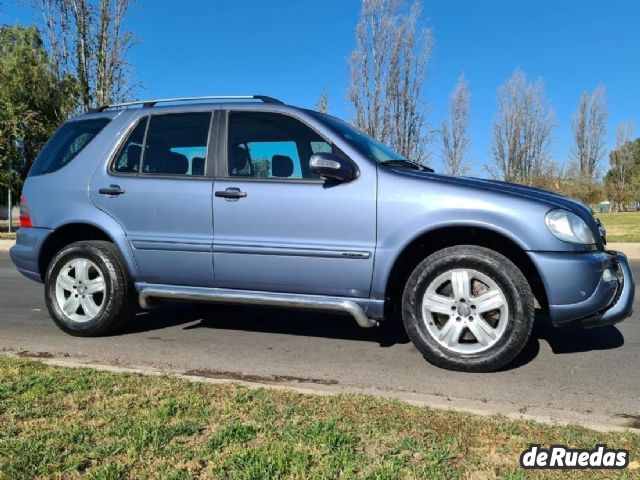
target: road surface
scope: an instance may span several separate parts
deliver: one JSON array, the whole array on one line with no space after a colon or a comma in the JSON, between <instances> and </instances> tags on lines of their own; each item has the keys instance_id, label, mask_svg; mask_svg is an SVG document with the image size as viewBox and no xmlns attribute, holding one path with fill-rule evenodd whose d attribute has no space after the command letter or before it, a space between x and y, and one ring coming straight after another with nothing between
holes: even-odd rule
<instances>
[{"instance_id":1,"label":"road surface","mask_svg":"<svg viewBox=\"0 0 640 480\"><path fill-rule=\"evenodd\" d=\"M562 421L574 421L597 426L640 427L640 306L636 299L635 316L618 325L589 330L578 328L553 329L542 319L538 319L531 339L518 361L502 371L489 374L453 373L430 365L419 355L400 327L361 329L349 317L287 310L224 306L171 305L137 315L129 329L119 335L96 339L74 338L58 330L48 316L44 304L41 285L25 279L15 271L6 253L0 253L0 350L23 356L65 359L72 362L126 366L215 378L229 378L264 383L289 385L311 389L365 392L433 405ZM636 279L640 278L640 261L632 264Z\"/></svg>"}]
</instances>

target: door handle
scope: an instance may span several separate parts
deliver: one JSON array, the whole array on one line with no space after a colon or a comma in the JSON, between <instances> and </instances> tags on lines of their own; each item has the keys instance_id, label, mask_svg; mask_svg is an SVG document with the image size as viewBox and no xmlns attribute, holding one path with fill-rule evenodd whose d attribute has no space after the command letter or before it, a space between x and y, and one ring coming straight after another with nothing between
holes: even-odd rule
<instances>
[{"instance_id":1,"label":"door handle","mask_svg":"<svg viewBox=\"0 0 640 480\"><path fill-rule=\"evenodd\" d=\"M121 195L125 193L125 190L118 185L109 185L111 186L101 188L98 190L99 194L111 196L116 196Z\"/></svg>"},{"instance_id":2,"label":"door handle","mask_svg":"<svg viewBox=\"0 0 640 480\"><path fill-rule=\"evenodd\" d=\"M230 187L223 191L215 191L215 197L219 197L227 199L232 199L236 200L238 199L247 197L247 193L242 191L238 188L234 187Z\"/></svg>"}]
</instances>

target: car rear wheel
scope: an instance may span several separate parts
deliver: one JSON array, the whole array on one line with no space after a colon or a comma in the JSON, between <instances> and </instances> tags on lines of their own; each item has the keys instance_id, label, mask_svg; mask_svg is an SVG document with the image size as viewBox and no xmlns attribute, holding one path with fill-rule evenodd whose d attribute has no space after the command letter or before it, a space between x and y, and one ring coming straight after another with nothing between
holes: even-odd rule
<instances>
[{"instance_id":1,"label":"car rear wheel","mask_svg":"<svg viewBox=\"0 0 640 480\"><path fill-rule=\"evenodd\" d=\"M533 325L534 309L533 295L526 279L520 270L507 258L492 250L476 246L456 246L441 250L429 256L418 265L407 282L403 296L403 319L408 335L427 360L434 364L448 369L481 372L497 370L515 359L527 342Z\"/></svg>"},{"instance_id":2,"label":"car rear wheel","mask_svg":"<svg viewBox=\"0 0 640 480\"><path fill-rule=\"evenodd\" d=\"M134 310L135 294L132 290L128 274L114 245L104 241L85 241L71 244L62 249L51 261L45 279L45 298L48 310L55 323L64 331L74 336L100 336L115 332L130 318Z\"/></svg>"}]
</instances>

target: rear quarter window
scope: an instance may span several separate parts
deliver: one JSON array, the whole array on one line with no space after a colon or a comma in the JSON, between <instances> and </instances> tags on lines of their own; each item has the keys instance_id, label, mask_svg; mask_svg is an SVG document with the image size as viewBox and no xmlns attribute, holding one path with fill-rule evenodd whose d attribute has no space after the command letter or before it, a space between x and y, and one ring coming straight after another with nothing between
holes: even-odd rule
<instances>
[{"instance_id":1,"label":"rear quarter window","mask_svg":"<svg viewBox=\"0 0 640 480\"><path fill-rule=\"evenodd\" d=\"M68 122L58 129L46 144L34 163L29 175L34 176L55 172L71 162L93 139L111 120L108 118L94 118L96 119L82 120Z\"/></svg>"}]
</instances>

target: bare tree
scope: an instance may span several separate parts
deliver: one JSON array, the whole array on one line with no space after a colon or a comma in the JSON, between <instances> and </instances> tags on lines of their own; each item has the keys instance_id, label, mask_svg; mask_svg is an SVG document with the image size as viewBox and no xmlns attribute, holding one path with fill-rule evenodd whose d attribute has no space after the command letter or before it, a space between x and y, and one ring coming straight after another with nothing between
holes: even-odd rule
<instances>
[{"instance_id":1,"label":"bare tree","mask_svg":"<svg viewBox=\"0 0 640 480\"><path fill-rule=\"evenodd\" d=\"M581 95L577 111L572 120L572 128L574 139L574 144L571 154L572 159L577 165L581 176L586 179L594 179L597 173L598 164L604 155L607 131L606 124L607 120L606 93L604 87L600 85L595 89L591 95L585 92Z\"/></svg>"},{"instance_id":2,"label":"bare tree","mask_svg":"<svg viewBox=\"0 0 640 480\"><path fill-rule=\"evenodd\" d=\"M327 90L323 89L322 93L315 106L315 110L319 112L328 114L329 112L329 95Z\"/></svg>"},{"instance_id":3,"label":"bare tree","mask_svg":"<svg viewBox=\"0 0 640 480\"><path fill-rule=\"evenodd\" d=\"M442 159L445 173L452 175L465 175L469 173L470 167L465 161L469 144L468 125L470 102L470 94L467 82L463 74L461 74L450 96L449 103L449 118L442 121L440 131L442 143Z\"/></svg>"},{"instance_id":4,"label":"bare tree","mask_svg":"<svg viewBox=\"0 0 640 480\"><path fill-rule=\"evenodd\" d=\"M406 11L403 0L363 0L358 24L356 30L356 46L350 57L350 78L349 97L355 111L354 124L374 138L391 146L406 158L426 162L425 105L421 99L421 95L427 63L430 57L433 43L431 30L418 27L421 9L417 1Z\"/></svg>"},{"instance_id":5,"label":"bare tree","mask_svg":"<svg viewBox=\"0 0 640 480\"><path fill-rule=\"evenodd\" d=\"M491 151L493 155L493 164L487 167L493 177L516 183L535 185L539 178L547 176L554 166L550 159L550 152L555 124L555 114L545 95L543 79L539 79L530 83L523 71L516 69L510 78L498 89L498 109L494 123L494 130Z\"/></svg>"},{"instance_id":6,"label":"bare tree","mask_svg":"<svg viewBox=\"0 0 640 480\"><path fill-rule=\"evenodd\" d=\"M60 80L71 77L76 80L79 99L78 109L85 109L122 100L128 97L137 85L131 82L133 66L127 61L129 50L136 43L133 34L124 28L124 19L131 0L33 0L43 15L43 28L56 72Z\"/></svg>"}]
</instances>

